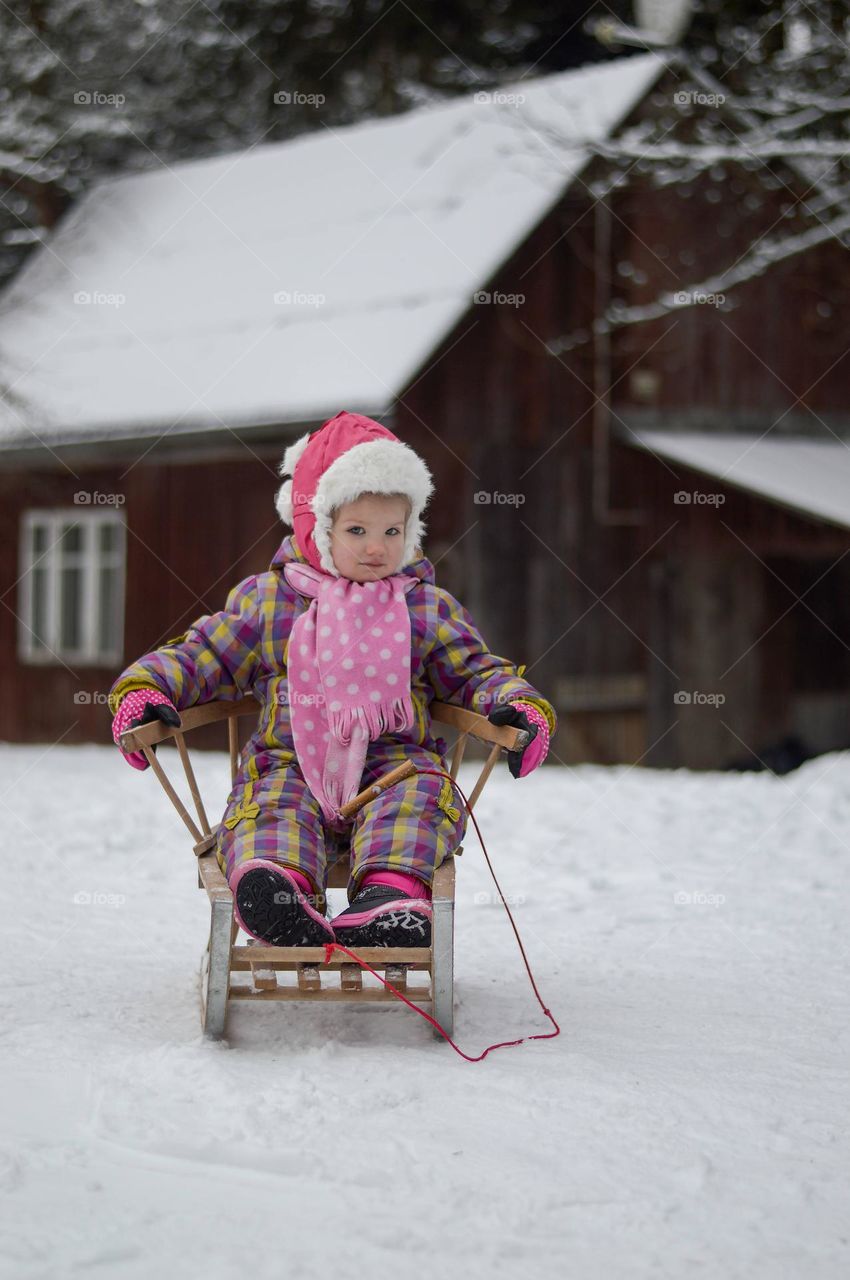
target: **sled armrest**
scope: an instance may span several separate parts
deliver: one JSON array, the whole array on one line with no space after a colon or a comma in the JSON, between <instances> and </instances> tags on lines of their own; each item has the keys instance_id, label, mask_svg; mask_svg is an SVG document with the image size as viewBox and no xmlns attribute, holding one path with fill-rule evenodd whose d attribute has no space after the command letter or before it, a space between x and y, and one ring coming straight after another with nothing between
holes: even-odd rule
<instances>
[{"instance_id":1,"label":"sled armrest","mask_svg":"<svg viewBox=\"0 0 850 1280\"><path fill-rule=\"evenodd\" d=\"M182 723L177 729L156 720L123 733L120 740L123 750L142 752L193 838L196 854L200 855L214 844L214 836L207 818L185 742L185 734L204 725L220 721L227 721L232 782L237 775L239 754L237 719L243 715L259 716L260 704L252 695L233 701L218 699L179 711ZM456 779L467 739L471 736L489 744L491 748L469 800L469 808L472 809L502 751L520 749L527 743L528 733L513 727L492 725L484 715L450 704L433 702L430 707L431 719L456 729L458 733L450 767L451 779ZM173 736L178 750L200 824L198 829L164 771L152 748ZM345 806L345 813L350 816L388 785L416 771L408 761L359 794Z\"/></svg>"},{"instance_id":2,"label":"sled armrest","mask_svg":"<svg viewBox=\"0 0 850 1280\"><path fill-rule=\"evenodd\" d=\"M178 733L186 733L208 724L250 714L259 715L260 703L251 694L236 701L219 699L195 705L178 712L182 725L178 731L157 720L127 731L121 735L121 746L126 751L140 751L167 739Z\"/></svg>"},{"instance_id":3,"label":"sled armrest","mask_svg":"<svg viewBox=\"0 0 850 1280\"><path fill-rule=\"evenodd\" d=\"M429 708L432 719L455 729L462 734L471 736L481 741L502 747L507 750L522 749L528 739L528 734L524 731L508 726L495 726L483 715L452 704L434 701Z\"/></svg>"},{"instance_id":4,"label":"sled armrest","mask_svg":"<svg viewBox=\"0 0 850 1280\"><path fill-rule=\"evenodd\" d=\"M196 705L180 711L181 727L177 730L157 720L127 731L121 736L121 746L126 751L140 751L208 724L224 720L235 728L236 717L247 715L259 716L260 704L251 694L236 701L216 700ZM490 723L487 717L452 704L434 701L429 708L432 719L455 729L461 733L507 750L522 749L527 737L524 731L508 726L497 726Z\"/></svg>"}]
</instances>

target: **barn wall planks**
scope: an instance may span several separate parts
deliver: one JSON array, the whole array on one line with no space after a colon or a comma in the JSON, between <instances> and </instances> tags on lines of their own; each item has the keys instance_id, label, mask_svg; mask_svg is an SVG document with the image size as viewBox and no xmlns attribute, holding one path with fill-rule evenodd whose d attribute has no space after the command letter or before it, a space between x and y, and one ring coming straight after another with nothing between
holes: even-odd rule
<instances>
[{"instance_id":1,"label":"barn wall planks","mask_svg":"<svg viewBox=\"0 0 850 1280\"><path fill-rule=\"evenodd\" d=\"M277 482L273 459L280 456L282 448L265 460L247 455L247 460L188 465L146 464L71 471L65 469L0 472L0 558L5 606L0 612L0 704L3 708L2 738L12 741L109 741L109 713L103 701L76 705L73 694L82 691L103 697L121 670L72 664L29 665L17 659L16 616L20 608L17 562L21 513L34 507L73 507L73 492L83 489L122 494L128 531L124 666L185 629L196 618L224 607L229 589L248 574L265 570L285 531L273 506ZM201 746L224 741L211 729Z\"/></svg>"},{"instance_id":2,"label":"barn wall planks","mask_svg":"<svg viewBox=\"0 0 850 1280\"><path fill-rule=\"evenodd\" d=\"M723 766L741 754L741 739L755 747L805 723L823 742L849 687L850 617L836 601L850 599L850 532L795 514L639 452L616 438L634 428L850 435L843 337L850 327L850 257L834 240L777 266L740 288L732 312L708 305L679 308L653 322L614 329L609 363L591 328L600 299L638 305L710 277L721 260L733 261L783 217L797 180L787 174L767 190L758 171L702 175L685 192L652 188L638 166L610 198L610 216L593 198L601 167L594 162L482 289L524 300L470 304L466 314L401 394L389 424L427 459L436 480L425 547L443 584L468 606L493 650L527 666L529 677L558 704L562 725L553 750L561 759ZM221 608L233 583L267 566L283 531L274 513L275 468L285 444L311 424L250 444L225 431L171 461L157 450L118 463L119 443L100 445L96 461L66 472L46 453L39 469L0 470L0 591L0 698L4 738L14 741L108 741L108 717L103 706L76 707L74 689L106 690L117 672L23 667L16 660L15 617L19 515L27 506L70 504L75 488L125 491L130 533L125 663L179 632L198 615ZM687 680L704 689L737 682L724 727L676 709L674 693ZM679 506L673 500L678 488L722 490L723 507ZM659 108L674 85L662 83L630 118L636 122ZM597 254L602 235L610 235L610 251Z\"/></svg>"}]
</instances>

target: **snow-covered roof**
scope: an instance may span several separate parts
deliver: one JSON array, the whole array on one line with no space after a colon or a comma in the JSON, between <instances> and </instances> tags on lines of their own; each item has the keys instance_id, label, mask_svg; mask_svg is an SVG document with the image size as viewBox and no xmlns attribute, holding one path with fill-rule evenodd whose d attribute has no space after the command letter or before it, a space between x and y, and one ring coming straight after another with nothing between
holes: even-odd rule
<instances>
[{"instance_id":1,"label":"snow-covered roof","mask_svg":"<svg viewBox=\"0 0 850 1280\"><path fill-rule=\"evenodd\" d=\"M661 431L629 432L627 442L673 462L692 468L726 484L746 490L803 514L850 528L850 442L794 437L776 437L740 434L672 433Z\"/></svg>"},{"instance_id":2,"label":"snow-covered roof","mask_svg":"<svg viewBox=\"0 0 850 1280\"><path fill-rule=\"evenodd\" d=\"M45 441L109 438L170 428L169 434L216 427L320 420L346 406L375 415L388 409L497 270L563 193L589 158L582 144L607 136L645 94L664 67L653 53L592 65L344 129L327 127L285 142L100 183L66 217L46 245L34 253L0 300L0 385L11 386L17 413L0 406L0 443L31 439L29 426Z\"/></svg>"}]
</instances>

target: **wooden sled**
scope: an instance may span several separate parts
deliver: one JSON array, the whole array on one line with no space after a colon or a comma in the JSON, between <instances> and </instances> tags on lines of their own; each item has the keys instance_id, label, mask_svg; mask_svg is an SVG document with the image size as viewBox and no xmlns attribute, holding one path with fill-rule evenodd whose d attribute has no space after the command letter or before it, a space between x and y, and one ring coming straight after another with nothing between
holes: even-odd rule
<instances>
[{"instance_id":1,"label":"wooden sled","mask_svg":"<svg viewBox=\"0 0 850 1280\"><path fill-rule=\"evenodd\" d=\"M251 695L238 701L216 700L180 711L182 726L176 730L156 721L123 733L120 743L125 751L142 751L191 834L197 861L199 886L206 889L211 909L210 936L202 958L200 981L202 1028L207 1038L224 1037L230 1001L236 1000L400 1001L382 985L364 985L362 967L337 951L326 963L324 947L279 947L254 941L238 946L233 896L214 854L218 827L210 828L185 741L186 732L215 721L227 720L232 783L239 768L238 715L259 715L260 705ZM430 1006L431 1014L450 1035L453 1027L453 985L455 858L463 852L461 845L436 870L432 888L432 945L420 948L363 948L355 953L413 1002ZM457 732L449 773L455 779L469 736L484 741L491 748L468 800L472 809L502 751L523 748L527 735L523 730L491 724L485 716L445 703L433 702L429 709L433 720ZM198 826L173 787L152 747L174 737L197 815ZM417 771L409 762L389 771L345 806L342 812L350 816L388 787ZM328 888L345 888L349 877L349 848L344 834L337 848L328 849ZM427 973L428 985L408 983L409 974ZM322 981L339 972L339 983ZM292 974L293 982L280 981Z\"/></svg>"}]
</instances>

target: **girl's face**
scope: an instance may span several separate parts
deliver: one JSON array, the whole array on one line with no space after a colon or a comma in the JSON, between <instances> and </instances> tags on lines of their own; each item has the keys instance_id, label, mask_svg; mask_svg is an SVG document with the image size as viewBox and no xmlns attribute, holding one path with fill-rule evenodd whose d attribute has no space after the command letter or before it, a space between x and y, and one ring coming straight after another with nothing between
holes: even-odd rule
<instances>
[{"instance_id":1,"label":"girl's face","mask_svg":"<svg viewBox=\"0 0 850 1280\"><path fill-rule=\"evenodd\" d=\"M357 582L375 581L399 572L403 555L408 504L405 499L385 495L367 494L339 508L334 515L331 531L331 551L334 565L342 576Z\"/></svg>"}]
</instances>

